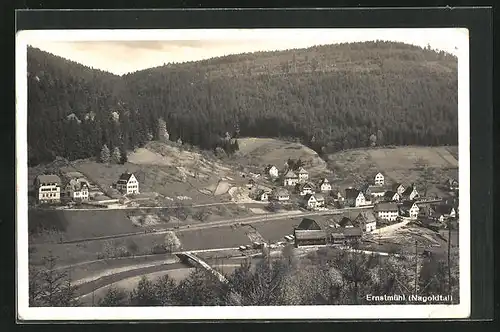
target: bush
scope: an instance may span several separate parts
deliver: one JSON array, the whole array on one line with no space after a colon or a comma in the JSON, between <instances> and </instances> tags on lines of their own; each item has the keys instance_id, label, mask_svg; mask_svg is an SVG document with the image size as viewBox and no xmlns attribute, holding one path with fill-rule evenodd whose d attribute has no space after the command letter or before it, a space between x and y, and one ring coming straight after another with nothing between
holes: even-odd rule
<instances>
[{"instance_id":1,"label":"bush","mask_svg":"<svg viewBox=\"0 0 500 332\"><path fill-rule=\"evenodd\" d=\"M167 249L165 245L161 244L155 244L151 250L151 253L154 254L160 254L167 253L168 250Z\"/></svg>"},{"instance_id":2,"label":"bush","mask_svg":"<svg viewBox=\"0 0 500 332\"><path fill-rule=\"evenodd\" d=\"M137 253L139 249L138 245L132 240L130 240L127 245L127 248L128 250L132 255Z\"/></svg>"}]
</instances>

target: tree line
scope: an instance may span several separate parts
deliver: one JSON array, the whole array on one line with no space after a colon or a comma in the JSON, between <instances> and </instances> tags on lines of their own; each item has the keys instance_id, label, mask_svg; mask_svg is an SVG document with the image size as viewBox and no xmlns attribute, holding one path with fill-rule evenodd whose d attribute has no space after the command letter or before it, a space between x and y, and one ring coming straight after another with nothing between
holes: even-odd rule
<instances>
[{"instance_id":1,"label":"tree line","mask_svg":"<svg viewBox=\"0 0 500 332\"><path fill-rule=\"evenodd\" d=\"M454 303L458 303L458 257L452 255L451 278L449 277L447 260L436 258L426 258L409 255L403 258L394 256L386 257L353 253L326 248L299 258L291 245L283 248L280 256L271 257L268 250L263 250L261 258L242 262L240 266L230 273L223 273L228 280L227 284L222 283L213 275L201 269L194 269L184 280L176 281L166 274L160 278L152 280L144 276L133 290L129 291L112 285L103 295L97 297L92 305L103 306L208 306L243 305L248 306L271 305L319 305L374 304L368 302L366 295L403 294L429 295L436 294L452 294ZM59 306L78 306L83 304L74 300L74 288L70 287L70 283L43 277L41 283L35 274L30 274L30 304L34 306L48 305ZM45 267L44 276L55 275L53 266L49 265ZM418 264L418 275L415 283L415 263ZM43 295L31 295L35 293L39 294L43 290ZM52 281L48 287L47 280Z\"/></svg>"},{"instance_id":2,"label":"tree line","mask_svg":"<svg viewBox=\"0 0 500 332\"><path fill-rule=\"evenodd\" d=\"M131 73L121 77L80 65L33 48L28 48L28 140L30 165L50 161L59 155L70 160L99 156L105 144L111 152L117 148L122 154L151 140L165 139L163 128L168 132L168 141L188 143L204 149L220 148L230 153L238 150L234 140L244 136L271 137L293 137L322 154L346 149L377 145L456 145L458 140L457 86L457 59L449 54L398 43L370 42L313 47L308 49L238 55L182 64L172 64ZM233 139L227 142L226 133Z\"/></svg>"}]
</instances>

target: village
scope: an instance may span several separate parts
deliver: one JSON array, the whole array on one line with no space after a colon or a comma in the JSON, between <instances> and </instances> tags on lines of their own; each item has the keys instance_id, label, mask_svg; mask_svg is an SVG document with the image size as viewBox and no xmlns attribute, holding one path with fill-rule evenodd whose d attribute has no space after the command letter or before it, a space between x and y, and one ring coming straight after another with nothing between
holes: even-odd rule
<instances>
[{"instance_id":1,"label":"village","mask_svg":"<svg viewBox=\"0 0 500 332\"><path fill-rule=\"evenodd\" d=\"M249 199L257 204L264 204L267 214L276 213L282 209L293 210L300 210L305 217L279 244L292 242L296 247L336 245L353 246L363 240L368 239L382 229L396 225L402 226L411 223L436 231L458 225L458 180L449 178L444 185L452 195L448 197L423 197L415 184L391 183L387 180L382 171L367 176L364 184L358 187L335 188L326 177L313 178L299 160L295 162L289 160L281 170L275 165L267 165L260 174L242 174L242 178L250 178L245 185ZM141 206L140 182L132 172L124 172L109 188L103 188L92 182L79 172L60 172L60 174L41 174L36 177L33 185L37 206L70 210L76 206L88 209L133 209ZM251 246L240 246L240 251L270 244L268 243L255 241Z\"/></svg>"}]
</instances>

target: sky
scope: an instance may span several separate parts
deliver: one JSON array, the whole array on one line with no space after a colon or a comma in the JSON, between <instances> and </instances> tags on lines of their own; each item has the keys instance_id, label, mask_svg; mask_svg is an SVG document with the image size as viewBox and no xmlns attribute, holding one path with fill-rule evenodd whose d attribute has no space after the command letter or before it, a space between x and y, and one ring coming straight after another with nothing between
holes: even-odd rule
<instances>
[{"instance_id":1,"label":"sky","mask_svg":"<svg viewBox=\"0 0 500 332\"><path fill-rule=\"evenodd\" d=\"M120 75L169 63L175 63L199 60L232 54L261 51L281 50L347 42L356 42L380 40L403 42L423 47L430 45L432 49L441 50L457 55L460 48L467 44L468 30L455 28L441 28L439 29L250 29L196 30L90 30L70 31L66 30L40 31L27 31L23 36L29 45L85 65Z\"/></svg>"}]
</instances>

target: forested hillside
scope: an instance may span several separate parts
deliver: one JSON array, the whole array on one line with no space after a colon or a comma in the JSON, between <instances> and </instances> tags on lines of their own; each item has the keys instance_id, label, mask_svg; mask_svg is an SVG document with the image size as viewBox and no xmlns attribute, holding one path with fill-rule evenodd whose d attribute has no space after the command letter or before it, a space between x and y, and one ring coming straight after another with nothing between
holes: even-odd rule
<instances>
[{"instance_id":1,"label":"forested hillside","mask_svg":"<svg viewBox=\"0 0 500 332\"><path fill-rule=\"evenodd\" d=\"M28 50L29 100L29 133L30 163L34 164L52 159L57 155L72 159L96 155L104 144L124 150L141 145L157 135L158 118L164 118L171 138L212 150L226 131L232 136L283 137L297 138L320 153L373 145L455 145L458 139L457 84L457 58L445 53L394 42L369 42L363 43L322 46L305 49L235 55L190 63L172 64L137 72L120 77L88 68L34 49Z\"/></svg>"}]
</instances>

